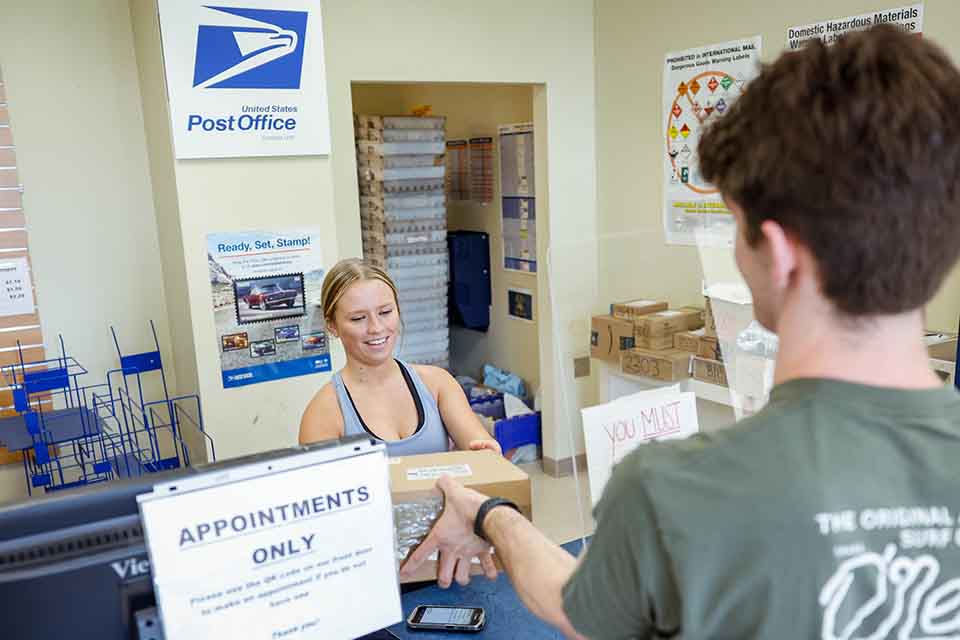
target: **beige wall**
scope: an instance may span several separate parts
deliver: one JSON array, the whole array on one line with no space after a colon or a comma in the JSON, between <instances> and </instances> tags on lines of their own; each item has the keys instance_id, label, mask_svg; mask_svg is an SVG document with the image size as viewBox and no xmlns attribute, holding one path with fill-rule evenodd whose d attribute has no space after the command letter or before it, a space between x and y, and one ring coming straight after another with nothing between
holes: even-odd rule
<instances>
[{"instance_id":1,"label":"beige wall","mask_svg":"<svg viewBox=\"0 0 960 640\"><path fill-rule=\"evenodd\" d=\"M351 82L472 82L546 85L534 95L535 114L551 125L545 136L538 136L538 153L547 159L537 168L550 174L537 184L549 184L549 193L537 191L538 202L555 202L550 225L537 241L545 243L549 237L571 238L595 227L593 5L588 0L468 3L375 2L367 1L324 3L324 30L332 141L331 157L198 160L173 162L175 180L158 180L156 201L178 205L185 280L174 284L185 291L194 346L197 377L209 430L217 442L218 457L229 457L295 443L300 413L312 395L330 376L318 374L225 391L221 386L204 243L207 232L312 225L326 229L322 250L326 263L361 253L351 98ZM546 449L553 454L569 438L554 436L555 401L578 402L572 380L560 380L559 359L567 356L587 339L577 321L588 313L593 301L569 295L575 301L556 335L540 338L540 371L554 383L545 395ZM155 66L160 53L155 41L155 0L132 0L138 48L144 93L154 92L157 79L145 71ZM576 271L595 290L595 262L585 261ZM158 120L151 116L147 123L149 136L165 135ZM164 174L163 158L151 158L153 175ZM334 367L343 366L342 354L334 348ZM176 301L172 303L174 314L185 315ZM176 251L164 251L164 257L176 260ZM538 310L543 318L545 300L538 301ZM557 287L566 293L566 281ZM557 392L562 384L572 388ZM166 276L176 278L174 268Z\"/></svg>"},{"instance_id":2,"label":"beige wall","mask_svg":"<svg viewBox=\"0 0 960 640\"><path fill-rule=\"evenodd\" d=\"M501 239L500 181L498 172L495 176L493 200L486 204L448 200L448 226L450 230L465 230L486 232L490 236L492 305L490 327L486 333L451 327L451 367L455 372L481 378L484 363L491 363L516 373L528 382L531 392L539 388L539 352L537 315L534 324L510 318L507 313L507 288L531 289L536 300L539 296L536 275L503 270L503 245ZM356 113L387 114L409 113L411 108L419 104L431 104L434 114L447 116L446 132L448 140L485 136L497 137L497 125L533 121L532 87L511 85L431 84L416 85L403 84L353 84L353 106ZM537 221L546 225L546 218Z\"/></svg>"},{"instance_id":3,"label":"beige wall","mask_svg":"<svg viewBox=\"0 0 960 640\"><path fill-rule=\"evenodd\" d=\"M163 73L158 15L149 2L133 1L130 5L131 17L151 182L153 186L152 194L163 274L162 284L167 304L175 372L183 393L193 393L199 389L192 325L192 313L185 284L186 274L180 215L177 197L175 167L173 156L169 117ZM209 459L207 444L197 431L188 427L181 431L192 455L192 462L203 462Z\"/></svg>"},{"instance_id":4,"label":"beige wall","mask_svg":"<svg viewBox=\"0 0 960 640\"><path fill-rule=\"evenodd\" d=\"M701 265L695 248L664 245L662 225L662 78L664 53L760 34L763 38L763 58L770 61L784 48L787 27L910 4L906 2L851 0L812 0L807 2L739 0L724 2L693 0L682 4L600 0L597 11L597 134L602 296L606 300L650 295L669 299L672 304L684 304L700 300ZM955 26L960 23L960 4L950 0L926 0L923 35L939 43L960 62L960 41L956 39ZM960 304L960 267L954 271L928 309L928 325L935 329L956 331Z\"/></svg>"},{"instance_id":5,"label":"beige wall","mask_svg":"<svg viewBox=\"0 0 960 640\"><path fill-rule=\"evenodd\" d=\"M126 351L152 349L148 320L156 321L171 385L176 388L153 203L128 6L126 0L87 0L83 2L4 2L0 24L0 63L4 72L21 179L25 187L24 206L44 336L49 347L55 350L57 334L62 332L69 352L90 371L81 384L102 383L106 370L119 366L108 326L114 324ZM25 494L21 466L0 467L0 500Z\"/></svg>"}]
</instances>

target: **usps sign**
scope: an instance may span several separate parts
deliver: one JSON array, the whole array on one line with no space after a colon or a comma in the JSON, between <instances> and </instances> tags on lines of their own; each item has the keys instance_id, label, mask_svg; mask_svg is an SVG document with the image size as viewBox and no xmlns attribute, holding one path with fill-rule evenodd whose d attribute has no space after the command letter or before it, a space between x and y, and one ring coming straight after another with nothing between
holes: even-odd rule
<instances>
[{"instance_id":1,"label":"usps sign","mask_svg":"<svg viewBox=\"0 0 960 640\"><path fill-rule=\"evenodd\" d=\"M229 0L206 2L195 0L159 0L159 15L175 154L178 159L199 158L329 154L330 142L328 106L323 51L321 9L319 0Z\"/></svg>"}]
</instances>

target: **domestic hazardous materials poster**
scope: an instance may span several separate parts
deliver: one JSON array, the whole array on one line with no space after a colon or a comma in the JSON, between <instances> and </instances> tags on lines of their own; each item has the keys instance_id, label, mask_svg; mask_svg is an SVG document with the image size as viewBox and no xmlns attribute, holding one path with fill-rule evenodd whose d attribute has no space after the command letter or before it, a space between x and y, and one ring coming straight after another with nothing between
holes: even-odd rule
<instances>
[{"instance_id":1,"label":"domestic hazardous materials poster","mask_svg":"<svg viewBox=\"0 0 960 640\"><path fill-rule=\"evenodd\" d=\"M208 235L208 263L223 387L228 388L331 370L328 340L320 302L324 271L320 246L320 229L212 233Z\"/></svg>"},{"instance_id":2,"label":"domestic hazardous materials poster","mask_svg":"<svg viewBox=\"0 0 960 640\"><path fill-rule=\"evenodd\" d=\"M880 24L889 24L908 33L921 34L923 25L923 3L889 9L878 10L854 16L847 16L805 25L790 27L787 31L787 48L791 50L800 48L807 40L818 39L830 45L846 33L864 30Z\"/></svg>"},{"instance_id":3,"label":"domestic hazardous materials poster","mask_svg":"<svg viewBox=\"0 0 960 640\"><path fill-rule=\"evenodd\" d=\"M664 223L666 242L672 244L696 244L699 238L710 237L722 240L732 240L734 232L734 220L716 188L703 180L699 170L697 148L703 128L715 119L722 117L756 74L761 50L761 36L748 38L666 54L663 81L663 109Z\"/></svg>"}]
</instances>

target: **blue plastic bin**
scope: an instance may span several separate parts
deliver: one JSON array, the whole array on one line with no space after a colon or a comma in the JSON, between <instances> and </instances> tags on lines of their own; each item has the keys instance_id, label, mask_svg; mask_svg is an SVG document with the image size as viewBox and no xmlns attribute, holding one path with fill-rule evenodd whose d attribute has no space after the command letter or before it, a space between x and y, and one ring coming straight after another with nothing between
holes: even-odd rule
<instances>
[{"instance_id":1,"label":"blue plastic bin","mask_svg":"<svg viewBox=\"0 0 960 640\"><path fill-rule=\"evenodd\" d=\"M505 418L505 410L502 392L473 398L469 398L469 404L474 412L483 416L496 420Z\"/></svg>"},{"instance_id":2,"label":"blue plastic bin","mask_svg":"<svg viewBox=\"0 0 960 640\"><path fill-rule=\"evenodd\" d=\"M542 447L541 420L541 412L535 412L530 414L498 420L494 427L494 437L498 441L505 456L509 457L508 453L521 446L532 444Z\"/></svg>"}]
</instances>

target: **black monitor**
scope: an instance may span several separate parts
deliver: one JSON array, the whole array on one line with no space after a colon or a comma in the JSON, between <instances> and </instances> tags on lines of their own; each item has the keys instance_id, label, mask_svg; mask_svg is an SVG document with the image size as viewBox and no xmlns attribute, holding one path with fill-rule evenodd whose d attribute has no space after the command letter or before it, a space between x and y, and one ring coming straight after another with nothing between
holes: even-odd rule
<instances>
[{"instance_id":1,"label":"black monitor","mask_svg":"<svg viewBox=\"0 0 960 640\"><path fill-rule=\"evenodd\" d=\"M151 492L155 484L180 477L326 448L371 441L361 435L302 447L280 450L169 472L110 482L0 506L0 637L13 640L28 639L51 640L69 637L125 640L138 637L136 613L155 607L152 579L137 501L137 495Z\"/></svg>"}]
</instances>

